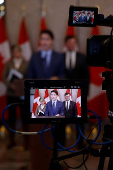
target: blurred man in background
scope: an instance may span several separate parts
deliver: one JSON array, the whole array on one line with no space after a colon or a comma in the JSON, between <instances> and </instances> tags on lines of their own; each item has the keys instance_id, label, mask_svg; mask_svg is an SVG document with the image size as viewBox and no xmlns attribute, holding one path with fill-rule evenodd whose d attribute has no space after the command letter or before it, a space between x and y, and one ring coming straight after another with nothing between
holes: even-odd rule
<instances>
[{"instance_id":1,"label":"blurred man in background","mask_svg":"<svg viewBox=\"0 0 113 170\"><path fill-rule=\"evenodd\" d=\"M43 30L40 35L40 39L41 51L35 53L31 58L31 59L28 70L28 78L37 79L54 79L64 78L65 74L65 67L62 54L60 54L54 51L53 49L54 37L53 33L49 30Z\"/></svg>"},{"instance_id":2,"label":"blurred man in background","mask_svg":"<svg viewBox=\"0 0 113 170\"><path fill-rule=\"evenodd\" d=\"M66 78L69 79L87 79L87 80L89 79L89 75L88 66L86 62L86 57L82 54L76 51L77 41L76 42L76 37L74 36L68 36L65 38L65 42L67 49L66 53L64 54L65 60L65 68Z\"/></svg>"}]
</instances>

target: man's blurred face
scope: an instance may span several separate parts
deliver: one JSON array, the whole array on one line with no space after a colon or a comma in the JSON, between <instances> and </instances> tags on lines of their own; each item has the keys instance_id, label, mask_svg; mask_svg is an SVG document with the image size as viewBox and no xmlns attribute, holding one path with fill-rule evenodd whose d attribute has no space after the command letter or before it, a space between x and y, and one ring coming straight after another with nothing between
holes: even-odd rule
<instances>
[{"instance_id":1,"label":"man's blurred face","mask_svg":"<svg viewBox=\"0 0 113 170\"><path fill-rule=\"evenodd\" d=\"M70 95L68 94L66 95L65 96L65 100L68 101L70 100Z\"/></svg>"},{"instance_id":2,"label":"man's blurred face","mask_svg":"<svg viewBox=\"0 0 113 170\"><path fill-rule=\"evenodd\" d=\"M66 41L66 46L69 52L70 51L74 51L76 47L76 39L75 38L71 38Z\"/></svg>"},{"instance_id":3,"label":"man's blurred face","mask_svg":"<svg viewBox=\"0 0 113 170\"><path fill-rule=\"evenodd\" d=\"M53 40L50 36L49 34L45 33L43 33L40 37L40 41L41 49L46 51L51 49L53 45Z\"/></svg>"},{"instance_id":4,"label":"man's blurred face","mask_svg":"<svg viewBox=\"0 0 113 170\"><path fill-rule=\"evenodd\" d=\"M51 95L51 99L52 101L56 101L58 96L56 93L52 92Z\"/></svg>"}]
</instances>

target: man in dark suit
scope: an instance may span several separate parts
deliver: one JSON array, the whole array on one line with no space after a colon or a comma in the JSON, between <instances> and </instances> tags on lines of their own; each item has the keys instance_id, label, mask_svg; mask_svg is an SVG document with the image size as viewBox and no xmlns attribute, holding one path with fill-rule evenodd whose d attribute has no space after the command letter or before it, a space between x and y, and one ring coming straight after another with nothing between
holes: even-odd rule
<instances>
[{"instance_id":1,"label":"man in dark suit","mask_svg":"<svg viewBox=\"0 0 113 170\"><path fill-rule=\"evenodd\" d=\"M41 50L32 55L28 70L27 75L28 78L35 79L54 79L64 78L65 74L65 66L63 58L63 55L56 52L52 49L53 47L54 37L53 33L49 30L45 30L41 32L40 37L40 42Z\"/></svg>"},{"instance_id":2,"label":"man in dark suit","mask_svg":"<svg viewBox=\"0 0 113 170\"><path fill-rule=\"evenodd\" d=\"M64 95L65 97L65 101L63 102L64 106L64 113L66 118L70 118L78 116L77 115L77 111L76 102L70 100L70 93L66 92Z\"/></svg>"},{"instance_id":3,"label":"man in dark suit","mask_svg":"<svg viewBox=\"0 0 113 170\"><path fill-rule=\"evenodd\" d=\"M59 93L55 90L52 90L51 93L51 101L47 103L45 111L45 116L64 116L64 109L63 102L57 100L58 94Z\"/></svg>"},{"instance_id":4,"label":"man in dark suit","mask_svg":"<svg viewBox=\"0 0 113 170\"><path fill-rule=\"evenodd\" d=\"M82 23L86 23L87 19L85 15L85 13L86 12L82 11L81 15L78 20L78 22Z\"/></svg>"},{"instance_id":5,"label":"man in dark suit","mask_svg":"<svg viewBox=\"0 0 113 170\"><path fill-rule=\"evenodd\" d=\"M87 24L92 24L92 19L90 15L90 12L88 12L87 15Z\"/></svg>"},{"instance_id":6,"label":"man in dark suit","mask_svg":"<svg viewBox=\"0 0 113 170\"><path fill-rule=\"evenodd\" d=\"M67 79L85 79L87 82L87 92L88 94L89 80L89 71L88 66L86 62L86 57L82 54L76 51L77 44L76 39L76 37L74 36L68 36L65 38L65 42L67 49L68 50L64 53L65 67L65 75Z\"/></svg>"}]
</instances>

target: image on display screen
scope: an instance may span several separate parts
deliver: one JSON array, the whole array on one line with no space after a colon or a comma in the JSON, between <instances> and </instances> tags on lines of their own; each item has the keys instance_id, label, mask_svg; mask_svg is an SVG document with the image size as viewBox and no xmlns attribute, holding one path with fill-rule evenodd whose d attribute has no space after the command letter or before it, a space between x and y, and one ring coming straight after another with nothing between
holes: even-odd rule
<instances>
[{"instance_id":1,"label":"image on display screen","mask_svg":"<svg viewBox=\"0 0 113 170\"><path fill-rule=\"evenodd\" d=\"M94 24L94 11L84 10L80 11L73 11L73 24Z\"/></svg>"},{"instance_id":2,"label":"image on display screen","mask_svg":"<svg viewBox=\"0 0 113 170\"><path fill-rule=\"evenodd\" d=\"M48 118L50 117L55 118L57 117L66 118L81 117L81 90L80 86L74 86L70 89L58 88L56 89L43 89L31 88L30 91L30 110L31 118Z\"/></svg>"}]
</instances>

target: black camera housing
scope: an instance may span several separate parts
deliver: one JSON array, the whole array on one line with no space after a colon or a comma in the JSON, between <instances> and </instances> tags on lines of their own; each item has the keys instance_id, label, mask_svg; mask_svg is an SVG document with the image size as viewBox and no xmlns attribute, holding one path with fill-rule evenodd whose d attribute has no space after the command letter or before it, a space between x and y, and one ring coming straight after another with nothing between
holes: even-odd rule
<instances>
[{"instance_id":1,"label":"black camera housing","mask_svg":"<svg viewBox=\"0 0 113 170\"><path fill-rule=\"evenodd\" d=\"M94 35L96 36L92 36L87 39L87 61L89 66L95 66L108 68L112 69L113 67L113 37L112 37L109 35Z\"/></svg>"}]
</instances>

